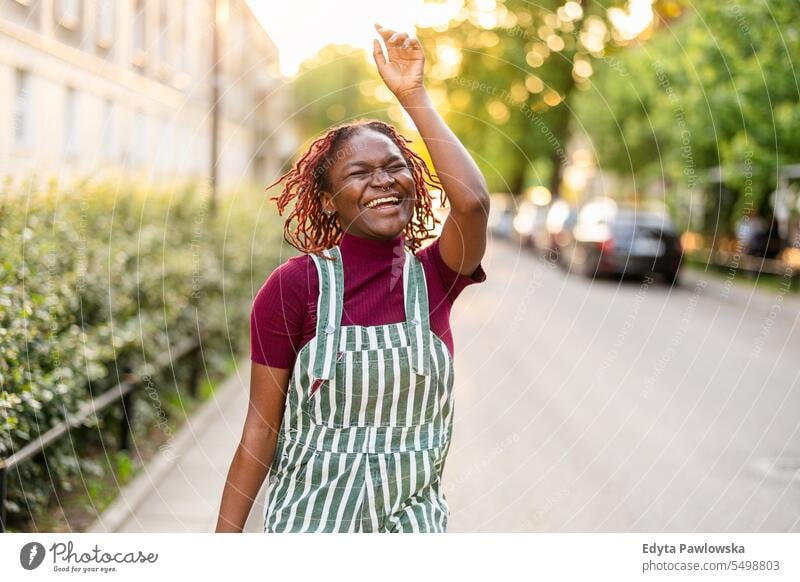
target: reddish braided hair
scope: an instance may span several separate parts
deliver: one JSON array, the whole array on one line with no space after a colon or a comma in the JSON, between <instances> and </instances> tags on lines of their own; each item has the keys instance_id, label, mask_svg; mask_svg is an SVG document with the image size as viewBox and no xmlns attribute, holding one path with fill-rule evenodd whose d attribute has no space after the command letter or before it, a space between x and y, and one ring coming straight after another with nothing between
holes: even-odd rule
<instances>
[{"instance_id":1,"label":"reddish braided hair","mask_svg":"<svg viewBox=\"0 0 800 582\"><path fill-rule=\"evenodd\" d=\"M285 180L281 193L269 198L277 203L278 211L281 216L289 202L296 198L296 203L284 224L284 239L298 250L325 258L321 251L338 244L343 232L334 215L325 215L319 194L323 190L330 191L328 171L335 161L338 147L357 131L371 129L386 135L398 146L412 171L415 187L415 208L411 219L404 230L406 244L414 254L424 241L433 237L427 225L430 221L434 226L439 223L432 211L432 197L427 186L441 190L441 182L430 171L422 158L407 146L411 141L400 134L391 126L379 120L362 119L333 127L312 142L306 152L299 158L291 169L266 188L266 191ZM442 189L442 205L447 201ZM298 221L293 230L291 225L292 220Z\"/></svg>"}]
</instances>

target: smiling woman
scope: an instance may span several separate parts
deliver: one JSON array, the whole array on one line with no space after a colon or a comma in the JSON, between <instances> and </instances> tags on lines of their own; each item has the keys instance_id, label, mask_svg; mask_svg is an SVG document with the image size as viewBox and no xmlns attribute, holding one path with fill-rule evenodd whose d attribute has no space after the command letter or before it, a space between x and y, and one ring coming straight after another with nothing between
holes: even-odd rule
<instances>
[{"instance_id":1,"label":"smiling woman","mask_svg":"<svg viewBox=\"0 0 800 582\"><path fill-rule=\"evenodd\" d=\"M300 251L317 254L334 244L343 231L367 238L387 238L404 231L412 250L417 250L423 241L430 237L427 224L433 223L432 201L428 186L440 187L439 180L433 177L422 159L406 146L407 140L389 125L377 120L363 120L335 127L312 143L307 152L291 170L268 188L285 180L286 184L280 196L274 197L281 213L292 200L297 199L297 203L285 222L285 239ZM370 208L380 197L394 195L399 203L389 211ZM292 221L297 221L297 226L292 230Z\"/></svg>"},{"instance_id":2,"label":"smiling woman","mask_svg":"<svg viewBox=\"0 0 800 582\"><path fill-rule=\"evenodd\" d=\"M485 183L472 158L433 107L423 85L424 54L417 39L375 25L388 50L388 61L376 39L373 56L381 77L411 117L426 144L437 172L436 178L393 126L367 119L333 128L314 141L291 169L271 186L284 182L276 201L281 215L290 202L296 202L283 228L287 241L304 254L289 259L271 274L256 296L251 314L251 396L242 439L230 468L216 531L241 531L268 471L264 532L446 532L450 510L440 482L450 444L453 417L454 349L449 322L450 307L466 286L486 280L481 262L485 249L489 201ZM438 239L429 228L436 224L429 185L442 190L441 199L451 205ZM421 243L436 238L423 249Z\"/></svg>"}]
</instances>

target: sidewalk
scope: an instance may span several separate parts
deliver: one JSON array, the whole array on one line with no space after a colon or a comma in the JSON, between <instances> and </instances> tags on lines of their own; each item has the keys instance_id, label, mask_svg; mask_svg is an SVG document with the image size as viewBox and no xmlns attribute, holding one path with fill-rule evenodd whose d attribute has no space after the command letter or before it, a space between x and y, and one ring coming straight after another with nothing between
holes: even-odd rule
<instances>
[{"instance_id":1,"label":"sidewalk","mask_svg":"<svg viewBox=\"0 0 800 582\"><path fill-rule=\"evenodd\" d=\"M183 426L170 443L170 448L161 452L146 465L143 473L121 491L119 497L86 532L163 533L211 533L215 528L225 479L241 435L249 397L250 361L245 358L238 363L237 371L220 386L215 397L208 402ZM265 488L261 489L245 527L245 532L261 532L263 528L263 500Z\"/></svg>"},{"instance_id":2,"label":"sidewalk","mask_svg":"<svg viewBox=\"0 0 800 582\"><path fill-rule=\"evenodd\" d=\"M686 290L696 288L698 284L705 284L707 296L722 301L732 302L749 309L773 310L778 304L790 309L800 310L800 294L789 290L784 286L774 290L756 286L756 281L747 279L739 273L734 278L728 277L722 278L717 274L709 273L693 268L683 267L682 272L683 285Z\"/></svg>"}]
</instances>

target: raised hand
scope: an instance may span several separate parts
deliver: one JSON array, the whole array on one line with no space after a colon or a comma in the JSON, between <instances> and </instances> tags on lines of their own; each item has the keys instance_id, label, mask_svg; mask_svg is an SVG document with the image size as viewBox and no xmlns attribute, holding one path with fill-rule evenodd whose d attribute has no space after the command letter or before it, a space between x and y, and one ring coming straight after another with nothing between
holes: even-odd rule
<instances>
[{"instance_id":1,"label":"raised hand","mask_svg":"<svg viewBox=\"0 0 800 582\"><path fill-rule=\"evenodd\" d=\"M373 42L373 56L380 75L389 90L400 100L416 92L424 89L423 81L424 65L425 59L422 47L417 38L411 37L406 33L399 33L375 23L375 28L386 44L388 55L388 63L384 56L380 43L376 38Z\"/></svg>"}]
</instances>

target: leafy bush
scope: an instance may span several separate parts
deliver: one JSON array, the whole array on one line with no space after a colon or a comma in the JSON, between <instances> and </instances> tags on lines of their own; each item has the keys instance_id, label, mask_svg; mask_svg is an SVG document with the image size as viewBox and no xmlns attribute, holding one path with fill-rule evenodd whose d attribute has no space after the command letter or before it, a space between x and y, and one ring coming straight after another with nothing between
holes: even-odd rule
<instances>
[{"instance_id":1,"label":"leafy bush","mask_svg":"<svg viewBox=\"0 0 800 582\"><path fill-rule=\"evenodd\" d=\"M13 190L7 182L0 195L0 458L5 458L79 409L80 405L118 383L125 371L142 369L203 329L205 334L201 380L219 377L231 355L243 356L248 345L248 315L254 293L278 262L282 251L281 220L263 193L236 192L222 198L214 216L209 211L207 194L196 184L160 190L129 184L82 182L62 191L53 182L42 191ZM36 456L8 472L7 518L12 524L43 510L76 476L97 471L98 463L81 457L87 447L109 452L116 448L121 406L113 405ZM151 377L157 398L136 394L137 408L161 404L168 412L175 409L166 405L186 384L188 360ZM120 463L108 458L109 471Z\"/></svg>"}]
</instances>

